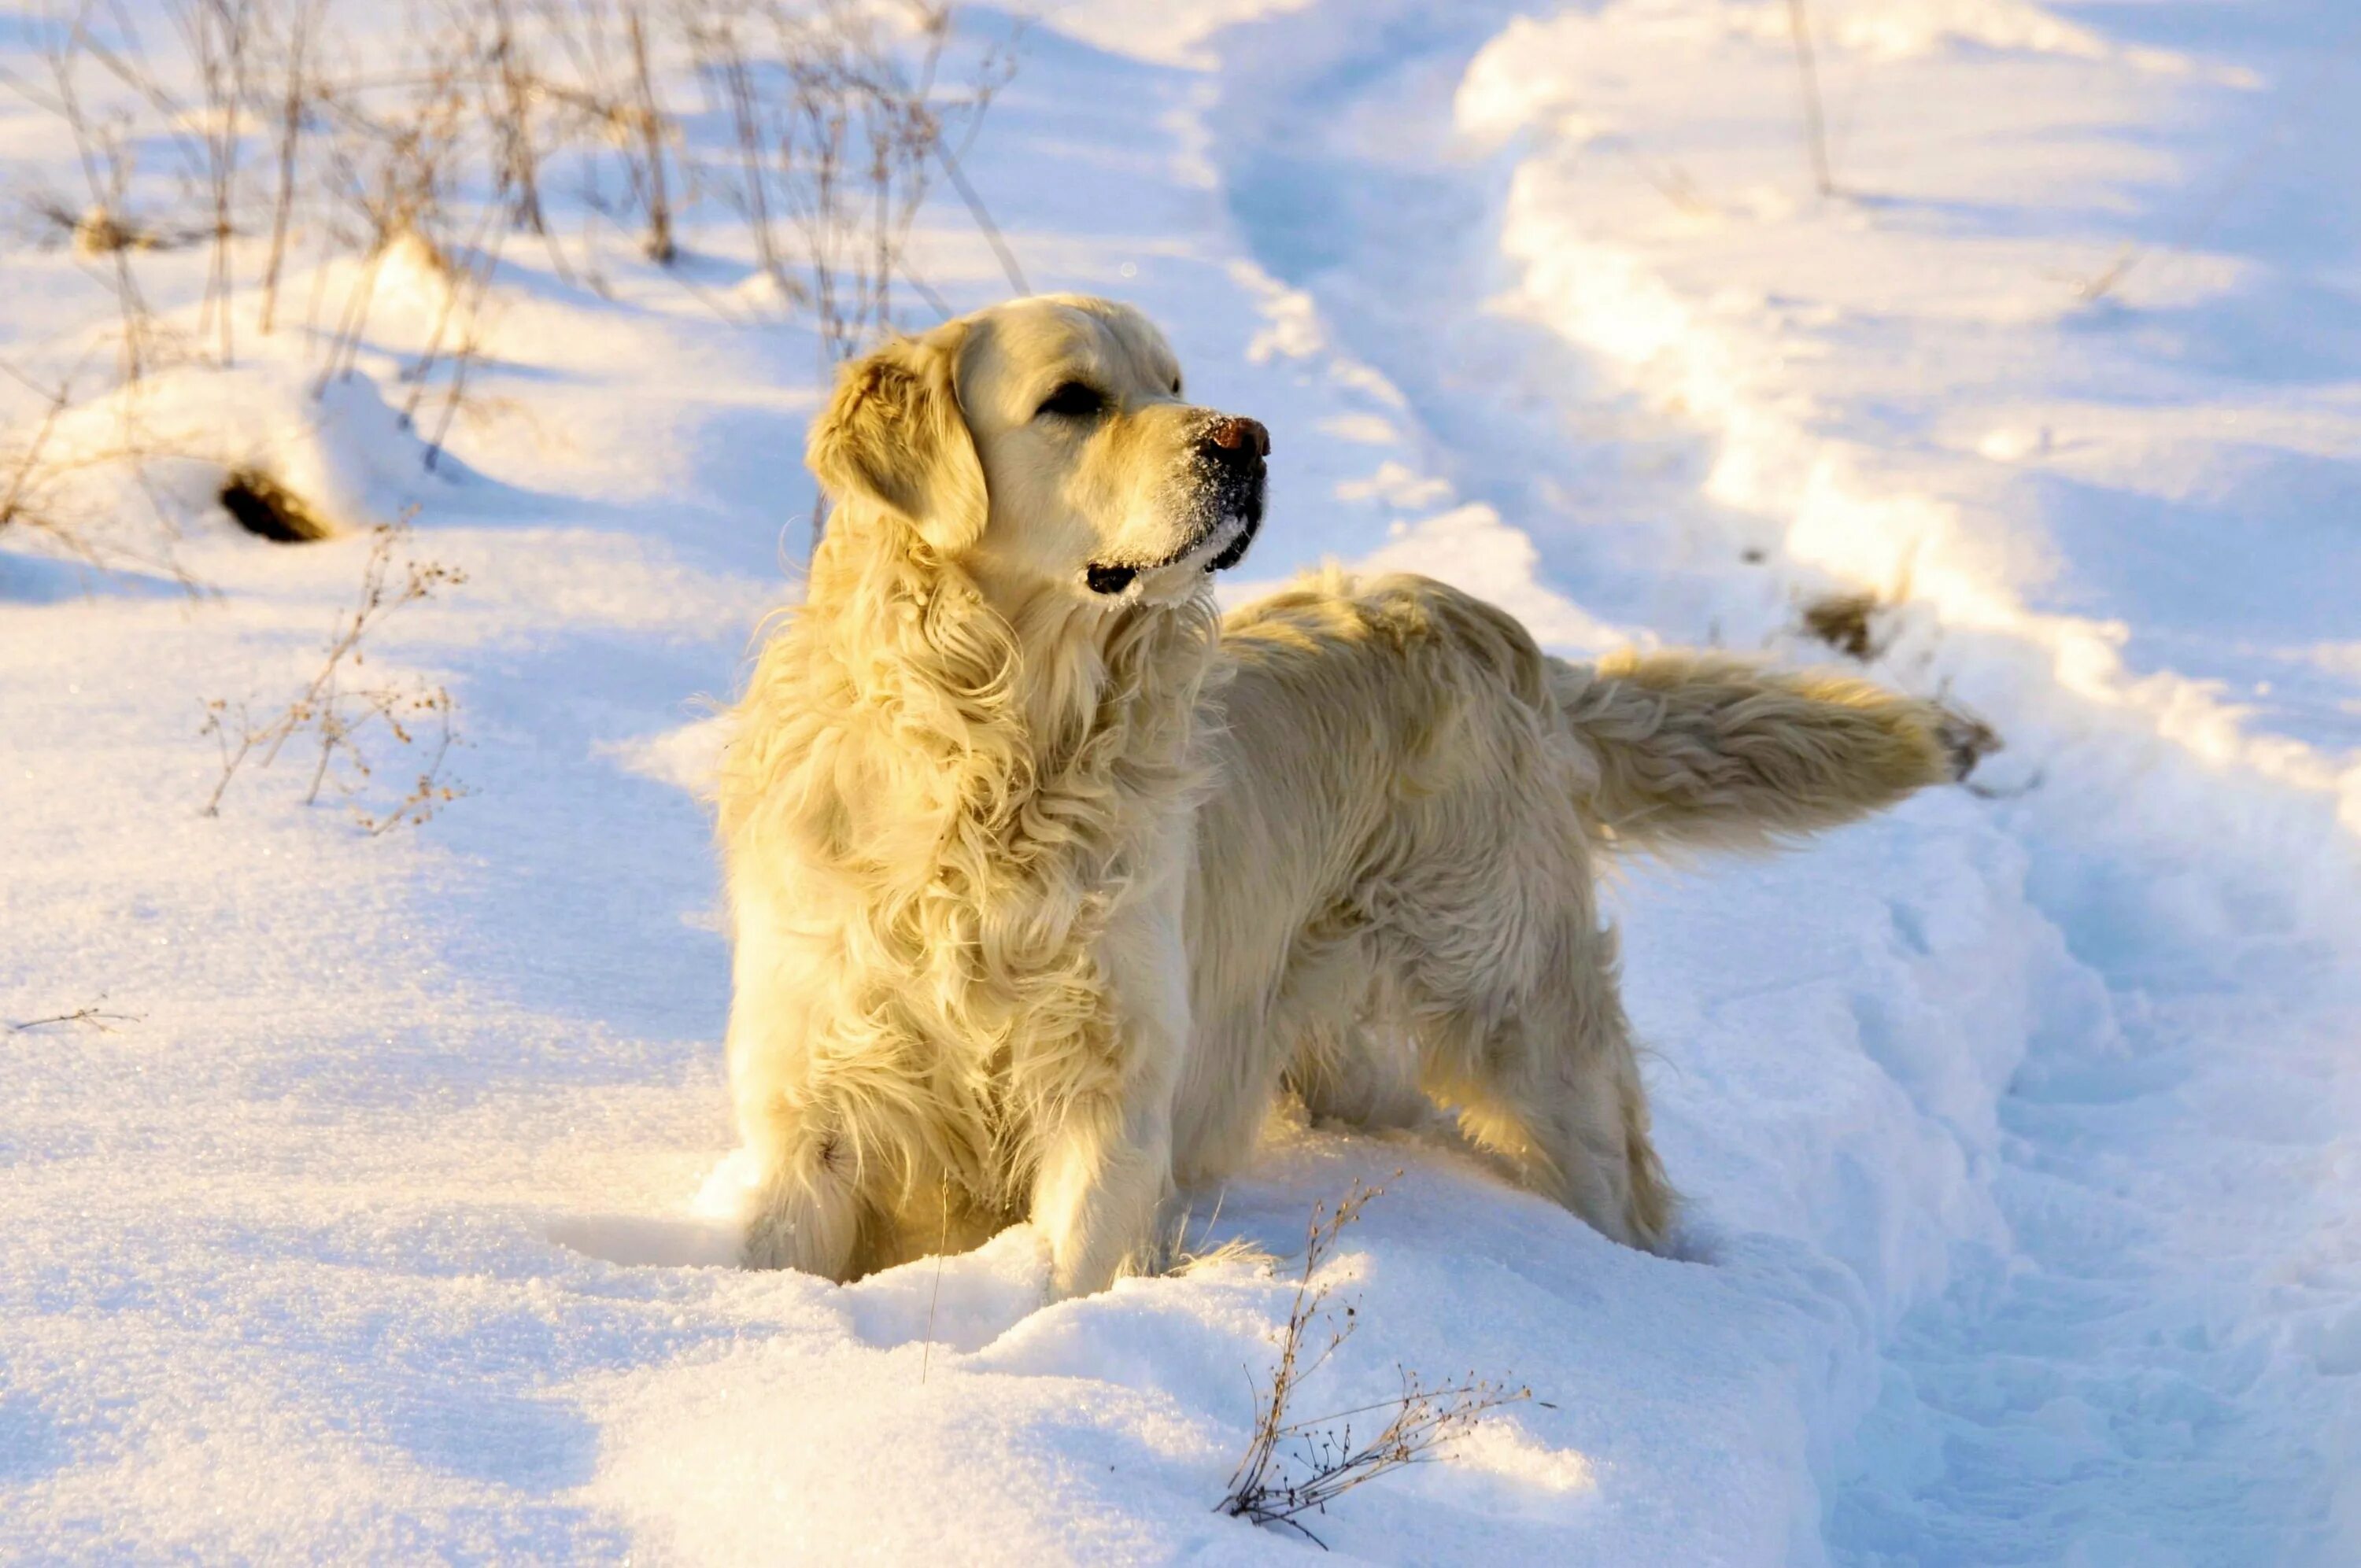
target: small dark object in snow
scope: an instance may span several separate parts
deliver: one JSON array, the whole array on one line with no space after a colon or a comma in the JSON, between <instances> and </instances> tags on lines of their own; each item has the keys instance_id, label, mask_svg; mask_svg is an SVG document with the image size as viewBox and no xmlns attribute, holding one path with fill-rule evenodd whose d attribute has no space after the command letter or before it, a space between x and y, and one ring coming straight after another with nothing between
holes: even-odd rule
<instances>
[{"instance_id":1,"label":"small dark object in snow","mask_svg":"<svg viewBox=\"0 0 2361 1568\"><path fill-rule=\"evenodd\" d=\"M1758 547L1748 547L1741 552L1741 559L1746 565L1761 565L1766 558L1765 551Z\"/></svg>"},{"instance_id":2,"label":"small dark object in snow","mask_svg":"<svg viewBox=\"0 0 2361 1568\"><path fill-rule=\"evenodd\" d=\"M1810 634L1848 657L1865 663L1874 658L1883 650L1872 632L1872 617L1880 606L1875 595L1864 593L1829 595L1805 607L1803 613L1803 628Z\"/></svg>"},{"instance_id":3,"label":"small dark object in snow","mask_svg":"<svg viewBox=\"0 0 2361 1568\"><path fill-rule=\"evenodd\" d=\"M258 469L243 467L231 472L218 495L221 506L241 528L257 536L278 543L314 543L330 537L335 531L305 502L276 480Z\"/></svg>"}]
</instances>

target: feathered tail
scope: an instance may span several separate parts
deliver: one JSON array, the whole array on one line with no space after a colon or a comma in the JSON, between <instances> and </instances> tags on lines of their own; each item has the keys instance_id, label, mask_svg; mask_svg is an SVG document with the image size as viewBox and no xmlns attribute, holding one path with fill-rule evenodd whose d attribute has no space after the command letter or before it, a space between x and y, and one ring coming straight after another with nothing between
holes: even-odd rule
<instances>
[{"instance_id":1,"label":"feathered tail","mask_svg":"<svg viewBox=\"0 0 2361 1568\"><path fill-rule=\"evenodd\" d=\"M1609 841L1642 850L1756 847L1847 822L1897 802L1924 785L1961 779L1982 755L1999 747L1992 730L1948 709L1838 673L1776 673L1726 655L1673 652L1642 655L1626 652L1587 667L1550 660L1550 686L1565 729L1595 758L1597 781L1586 806Z\"/></svg>"}]
</instances>

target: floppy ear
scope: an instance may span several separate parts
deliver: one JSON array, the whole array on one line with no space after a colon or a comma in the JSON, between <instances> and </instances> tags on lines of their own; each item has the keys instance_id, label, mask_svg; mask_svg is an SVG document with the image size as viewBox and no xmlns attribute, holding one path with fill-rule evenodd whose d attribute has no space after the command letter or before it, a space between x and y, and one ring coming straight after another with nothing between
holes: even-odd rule
<instances>
[{"instance_id":1,"label":"floppy ear","mask_svg":"<svg viewBox=\"0 0 2361 1568\"><path fill-rule=\"evenodd\" d=\"M828 408L810 429L806 462L826 488L841 499L862 498L903 515L939 550L952 551L973 543L983 528L989 504L983 473L957 398L954 372L967 333L962 323L918 337L897 339L844 367Z\"/></svg>"}]
</instances>

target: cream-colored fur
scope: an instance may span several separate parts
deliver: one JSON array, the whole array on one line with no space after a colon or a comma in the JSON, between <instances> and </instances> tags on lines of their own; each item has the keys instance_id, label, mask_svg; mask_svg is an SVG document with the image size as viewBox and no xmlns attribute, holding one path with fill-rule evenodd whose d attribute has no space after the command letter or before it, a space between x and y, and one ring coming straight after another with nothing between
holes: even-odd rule
<instances>
[{"instance_id":1,"label":"cream-colored fur","mask_svg":"<svg viewBox=\"0 0 2361 1568\"><path fill-rule=\"evenodd\" d=\"M1235 559L1261 517L1261 427L1186 404L1170 350L1136 312L1069 296L1003 306L893 345L850 368L808 443L812 466L836 501L802 607L786 616L759 656L725 764L719 817L735 943L729 1061L739 1126L763 1172L745 1257L844 1277L1029 1216L1046 1237L1060 1293L1093 1291L1146 1257L1169 1196L1240 1167L1284 1084L1319 1113L1377 1125L1443 1107L1521 1179L1620 1241L1659 1246L1673 1218L1594 891L1599 854L1615 847L1757 842L1850 819L1953 773L1941 711L1844 677L1774 674L1730 660L1675 653L1576 667L1544 656L1509 616L1442 584L1410 576L1309 581L1217 622L1209 572Z\"/></svg>"}]
</instances>

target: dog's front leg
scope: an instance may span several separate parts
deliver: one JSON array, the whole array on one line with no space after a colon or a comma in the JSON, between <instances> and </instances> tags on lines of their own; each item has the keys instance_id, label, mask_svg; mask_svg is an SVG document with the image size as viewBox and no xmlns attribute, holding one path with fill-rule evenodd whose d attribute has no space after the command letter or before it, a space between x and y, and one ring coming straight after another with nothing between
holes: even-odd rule
<instances>
[{"instance_id":1,"label":"dog's front leg","mask_svg":"<svg viewBox=\"0 0 2361 1568\"><path fill-rule=\"evenodd\" d=\"M752 1268L791 1268L843 1280L853 1269L863 1210L854 1184L852 1146L843 1116L829 1106L813 1103L808 1039L816 1028L809 1000L819 989L813 978L833 957L825 948L816 953L786 934L793 929L775 903L757 894L741 894L735 912L732 999L728 1025L727 1056L738 1130L756 1166L756 1181L746 1220L741 1259Z\"/></svg>"},{"instance_id":2,"label":"dog's front leg","mask_svg":"<svg viewBox=\"0 0 2361 1568\"><path fill-rule=\"evenodd\" d=\"M1164 892L1119 917L1103 949L1117 1015L1115 1091L1066 1096L1061 1121L1040 1130L1040 1157L1031 1196L1032 1219L1051 1252L1053 1293L1061 1299L1104 1290L1120 1274L1147 1267L1152 1259L1157 1215L1172 1187L1173 1108L1188 1033L1187 968L1176 878Z\"/></svg>"},{"instance_id":3,"label":"dog's front leg","mask_svg":"<svg viewBox=\"0 0 2361 1568\"><path fill-rule=\"evenodd\" d=\"M1048 1137L1032 1192L1032 1219L1050 1247L1052 1294L1060 1299L1106 1289L1123 1273L1142 1268L1151 1255L1157 1213L1172 1182L1170 1087L1148 1102L1077 1106Z\"/></svg>"}]
</instances>

